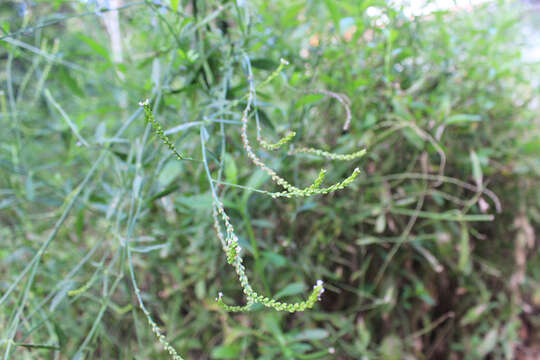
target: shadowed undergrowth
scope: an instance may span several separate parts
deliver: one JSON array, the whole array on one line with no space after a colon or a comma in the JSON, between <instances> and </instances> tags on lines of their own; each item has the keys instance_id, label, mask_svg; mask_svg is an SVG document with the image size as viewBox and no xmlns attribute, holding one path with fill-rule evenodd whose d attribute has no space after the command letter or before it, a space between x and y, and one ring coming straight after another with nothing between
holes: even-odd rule
<instances>
[{"instance_id":1,"label":"shadowed undergrowth","mask_svg":"<svg viewBox=\"0 0 540 360\"><path fill-rule=\"evenodd\" d=\"M488 5L471 12L442 11L413 19L379 1L248 2L222 1L109 1L110 8L100 8L100 2L37 1L29 7L8 0L0 5L0 235L0 350L4 359L69 358L161 358L192 359L528 358L539 345L540 271L535 232L539 223L539 93L535 68L522 62L516 36L523 11L506 4Z\"/></svg>"}]
</instances>

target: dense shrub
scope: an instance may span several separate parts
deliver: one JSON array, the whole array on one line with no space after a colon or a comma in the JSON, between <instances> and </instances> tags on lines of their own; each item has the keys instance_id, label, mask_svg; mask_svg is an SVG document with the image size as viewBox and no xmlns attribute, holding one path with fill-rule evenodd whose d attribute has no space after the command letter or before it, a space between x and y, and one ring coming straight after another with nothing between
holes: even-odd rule
<instances>
[{"instance_id":1,"label":"dense shrub","mask_svg":"<svg viewBox=\"0 0 540 360\"><path fill-rule=\"evenodd\" d=\"M118 12L87 2L37 1L26 9L21 1L0 4L1 45L0 228L0 346L5 358L122 358L165 358L164 348L185 358L307 359L324 358L513 358L534 352L540 327L540 257L534 236L539 223L539 93L536 68L522 62L516 40L523 11L514 4L487 5L472 11L441 11L414 18L379 1L222 1L174 1L109 2ZM212 227L224 228L218 237ZM287 300L301 305L279 305Z\"/></svg>"}]
</instances>

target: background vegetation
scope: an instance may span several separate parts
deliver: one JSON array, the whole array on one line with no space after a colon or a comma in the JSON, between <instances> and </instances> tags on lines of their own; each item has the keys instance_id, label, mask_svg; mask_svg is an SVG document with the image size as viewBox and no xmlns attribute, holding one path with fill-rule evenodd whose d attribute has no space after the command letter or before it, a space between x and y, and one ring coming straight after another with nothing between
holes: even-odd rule
<instances>
[{"instance_id":1,"label":"background vegetation","mask_svg":"<svg viewBox=\"0 0 540 360\"><path fill-rule=\"evenodd\" d=\"M490 4L471 11L441 11L415 18L381 1L129 1L91 2L38 0L0 2L0 26L0 349L4 359L71 358L135 359L168 358L138 305L129 270L132 266L142 300L170 343L185 359L424 359L536 358L540 339L540 253L534 237L540 223L540 148L538 64L527 65L520 59L519 22L527 13L515 3ZM247 158L240 136L240 122L249 86L246 65L250 63L258 86L278 67L281 57L290 62L276 78L258 88L255 116L260 120L264 138L274 142L291 130L297 133L288 148L274 152L253 146L262 159L295 186L309 186L322 167L328 170L325 185L343 180L358 166L362 172L349 187L329 195L275 200L259 191L281 191ZM223 290L227 304L244 304L241 289L212 228L212 196L202 160L201 139L205 142L207 162L222 200L242 245L246 267L254 289L267 296L290 301L305 299L316 279L324 279L326 291L313 310L291 314L257 307L251 312L237 314L224 311L214 299ZM151 131L137 102L150 97L155 116L186 160L177 160ZM307 145L342 154L367 149L365 157L344 163L290 152ZM347 113L342 103L318 90L343 94L350 99L351 121L348 131L343 129Z\"/></svg>"}]
</instances>

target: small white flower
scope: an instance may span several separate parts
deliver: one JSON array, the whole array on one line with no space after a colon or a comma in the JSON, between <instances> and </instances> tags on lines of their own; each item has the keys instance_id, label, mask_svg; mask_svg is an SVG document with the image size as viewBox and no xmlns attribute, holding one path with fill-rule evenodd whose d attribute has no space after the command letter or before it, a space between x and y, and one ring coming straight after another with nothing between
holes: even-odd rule
<instances>
[{"instance_id":1,"label":"small white flower","mask_svg":"<svg viewBox=\"0 0 540 360\"><path fill-rule=\"evenodd\" d=\"M218 298L217 296L216 301L218 301L223 297L223 293L221 292L218 293Z\"/></svg>"},{"instance_id":2,"label":"small white flower","mask_svg":"<svg viewBox=\"0 0 540 360\"><path fill-rule=\"evenodd\" d=\"M316 285L314 285L314 289L318 287L322 287L321 288L318 295L318 300L321 300L321 295L323 294L325 290L322 286L323 286L323 281L321 280L317 280Z\"/></svg>"},{"instance_id":3,"label":"small white flower","mask_svg":"<svg viewBox=\"0 0 540 360\"><path fill-rule=\"evenodd\" d=\"M335 348L334 347L330 347L328 350L328 351L330 354L334 354L335 352Z\"/></svg>"},{"instance_id":4,"label":"small white flower","mask_svg":"<svg viewBox=\"0 0 540 360\"><path fill-rule=\"evenodd\" d=\"M285 65L289 65L289 63L286 59L282 58L280 60L281 64Z\"/></svg>"},{"instance_id":5,"label":"small white flower","mask_svg":"<svg viewBox=\"0 0 540 360\"><path fill-rule=\"evenodd\" d=\"M144 101L140 101L139 104L139 106L143 107L144 106L149 104L149 99L145 99Z\"/></svg>"}]
</instances>

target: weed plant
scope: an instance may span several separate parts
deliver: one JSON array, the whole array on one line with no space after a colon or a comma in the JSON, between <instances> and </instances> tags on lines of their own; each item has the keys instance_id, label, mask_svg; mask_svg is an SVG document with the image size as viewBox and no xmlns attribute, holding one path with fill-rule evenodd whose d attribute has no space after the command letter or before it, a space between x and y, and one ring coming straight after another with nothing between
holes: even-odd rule
<instances>
[{"instance_id":1,"label":"weed plant","mask_svg":"<svg viewBox=\"0 0 540 360\"><path fill-rule=\"evenodd\" d=\"M413 18L381 1L117 1L71 2L41 0L31 3L4 0L0 5L0 350L3 359L123 358L224 359L301 359L512 358L533 353L540 340L540 256L534 235L540 221L539 96L537 65L522 62L518 38L520 19L529 15L515 4L489 4L472 11L441 11Z\"/></svg>"}]
</instances>

